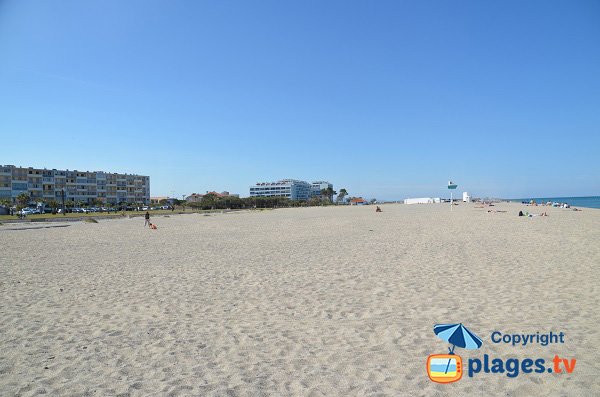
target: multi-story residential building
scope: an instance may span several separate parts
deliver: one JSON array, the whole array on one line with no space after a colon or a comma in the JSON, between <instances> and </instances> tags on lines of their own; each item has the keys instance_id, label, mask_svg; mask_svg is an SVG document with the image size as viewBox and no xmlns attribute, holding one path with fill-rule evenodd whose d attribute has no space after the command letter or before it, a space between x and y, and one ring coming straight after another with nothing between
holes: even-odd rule
<instances>
[{"instance_id":1,"label":"multi-story residential building","mask_svg":"<svg viewBox=\"0 0 600 397\"><path fill-rule=\"evenodd\" d=\"M330 183L326 181L315 181L313 182L312 183L311 192L311 196L316 197L317 197L321 196L321 192L323 189L327 189L329 188L333 189L333 185Z\"/></svg>"},{"instance_id":2,"label":"multi-story residential building","mask_svg":"<svg viewBox=\"0 0 600 397\"><path fill-rule=\"evenodd\" d=\"M304 181L289 179L285 179L275 182L269 182L257 183L250 187L250 196L275 197L286 197L292 200L308 200L311 195L311 185Z\"/></svg>"},{"instance_id":3,"label":"multi-story residential building","mask_svg":"<svg viewBox=\"0 0 600 397\"><path fill-rule=\"evenodd\" d=\"M88 204L97 199L102 202L115 204L126 203L133 203L148 204L150 200L150 186L149 177L131 174L122 174L97 171L91 172L87 171L46 169L16 167L12 165L0 166L0 199L10 199L14 204L19 193L27 193L30 197L32 202L43 199L62 202L63 194L65 202L79 202Z\"/></svg>"}]
</instances>

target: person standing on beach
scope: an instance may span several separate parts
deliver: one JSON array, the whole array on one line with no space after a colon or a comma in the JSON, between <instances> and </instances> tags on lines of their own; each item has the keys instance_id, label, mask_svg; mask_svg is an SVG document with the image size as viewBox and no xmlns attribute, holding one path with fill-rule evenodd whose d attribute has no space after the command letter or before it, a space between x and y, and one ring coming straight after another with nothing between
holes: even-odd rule
<instances>
[{"instance_id":1,"label":"person standing on beach","mask_svg":"<svg viewBox=\"0 0 600 397\"><path fill-rule=\"evenodd\" d=\"M145 214L145 220L144 227L150 225L150 215L148 211Z\"/></svg>"}]
</instances>

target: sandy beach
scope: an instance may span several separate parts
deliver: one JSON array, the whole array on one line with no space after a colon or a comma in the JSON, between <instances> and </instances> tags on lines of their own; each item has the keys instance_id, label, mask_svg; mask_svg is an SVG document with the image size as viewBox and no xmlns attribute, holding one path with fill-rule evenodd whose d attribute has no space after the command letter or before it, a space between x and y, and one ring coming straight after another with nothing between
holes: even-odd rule
<instances>
[{"instance_id":1,"label":"sandy beach","mask_svg":"<svg viewBox=\"0 0 600 397\"><path fill-rule=\"evenodd\" d=\"M382 205L383 213L375 213L375 206L298 208L203 215L177 215L153 219L159 230L144 229L142 218L100 221L96 224L77 222L66 227L36 228L55 224L0 225L0 395L5 396L120 396L431 396L442 395L513 396L600 395L600 209L578 211L504 203L490 208L476 208L476 204L460 204L451 213L448 205ZM426 361L429 354L446 353L449 346L432 332L435 323L463 323L484 340L480 350L455 350L463 359L484 357L551 360L556 355L577 359L573 373L522 373L512 378L500 373L478 373L450 385L437 384L428 379ZM490 341L494 330L504 334L564 332L564 344L515 346ZM517 217L518 211L547 212L549 217Z\"/></svg>"}]
</instances>

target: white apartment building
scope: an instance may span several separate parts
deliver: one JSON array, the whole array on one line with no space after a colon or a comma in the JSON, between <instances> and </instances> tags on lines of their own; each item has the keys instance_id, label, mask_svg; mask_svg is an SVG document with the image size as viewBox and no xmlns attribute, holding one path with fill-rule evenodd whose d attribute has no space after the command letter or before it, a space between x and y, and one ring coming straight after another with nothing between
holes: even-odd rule
<instances>
[{"instance_id":1,"label":"white apartment building","mask_svg":"<svg viewBox=\"0 0 600 397\"><path fill-rule=\"evenodd\" d=\"M308 200L311 196L311 191L312 187L308 182L292 179L286 179L274 182L260 182L250 187L250 197L285 197L294 200Z\"/></svg>"},{"instance_id":2,"label":"white apartment building","mask_svg":"<svg viewBox=\"0 0 600 397\"><path fill-rule=\"evenodd\" d=\"M321 191L329 188L333 189L333 185L330 183L326 181L314 181L316 182L312 182L311 192L311 196L315 197L319 197L321 195Z\"/></svg>"}]
</instances>

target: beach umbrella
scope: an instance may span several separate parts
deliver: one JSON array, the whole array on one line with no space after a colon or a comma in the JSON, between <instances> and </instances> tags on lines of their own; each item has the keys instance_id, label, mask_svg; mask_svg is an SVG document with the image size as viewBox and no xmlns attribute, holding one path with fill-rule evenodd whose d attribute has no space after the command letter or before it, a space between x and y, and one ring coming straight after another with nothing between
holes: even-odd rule
<instances>
[{"instance_id":1,"label":"beach umbrella","mask_svg":"<svg viewBox=\"0 0 600 397\"><path fill-rule=\"evenodd\" d=\"M467 349L478 349L483 343L481 339L476 335L460 323L461 324L436 324L434 327L434 333L440 338L452 344L452 348L449 350L452 355L456 346Z\"/></svg>"},{"instance_id":2,"label":"beach umbrella","mask_svg":"<svg viewBox=\"0 0 600 397\"><path fill-rule=\"evenodd\" d=\"M434 333L440 338L452 344L452 348L449 348L449 354L454 354L454 349L456 346L467 349L478 349L483 343L481 339L461 324L438 324L434 325ZM451 360L449 358L445 373L447 373Z\"/></svg>"}]
</instances>

